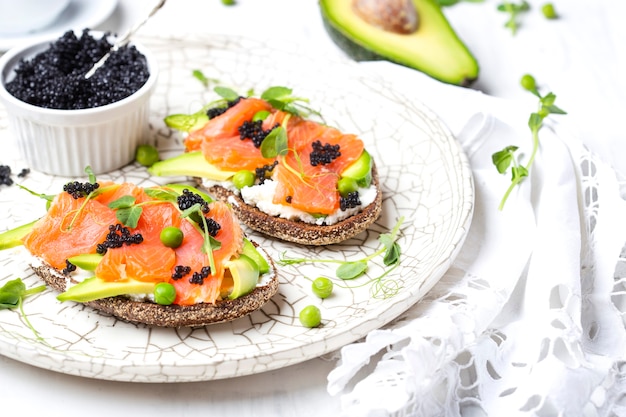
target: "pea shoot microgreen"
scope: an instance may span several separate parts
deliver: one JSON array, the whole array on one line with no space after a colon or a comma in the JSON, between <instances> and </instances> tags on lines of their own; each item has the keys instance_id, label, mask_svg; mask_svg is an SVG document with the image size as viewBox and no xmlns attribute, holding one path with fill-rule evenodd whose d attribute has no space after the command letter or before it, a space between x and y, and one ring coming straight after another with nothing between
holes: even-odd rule
<instances>
[{"instance_id":1,"label":"pea shoot microgreen","mask_svg":"<svg viewBox=\"0 0 626 417\"><path fill-rule=\"evenodd\" d=\"M518 4L509 1L505 1L497 6L497 10L501 12L507 13L509 17L504 26L512 31L512 34L515 35L519 27L519 15L526 12L530 11L530 5L526 0L522 0L522 2Z\"/></svg>"},{"instance_id":2,"label":"pea shoot microgreen","mask_svg":"<svg viewBox=\"0 0 626 417\"><path fill-rule=\"evenodd\" d=\"M214 258L213 251L220 249L221 243L210 235L208 231L208 225L200 204L197 203L182 212L181 217L184 218L190 218L199 217L202 224L202 232L204 240L202 247L202 251L207 254L211 271L216 271L216 267Z\"/></svg>"},{"instance_id":3,"label":"pea shoot microgreen","mask_svg":"<svg viewBox=\"0 0 626 417\"><path fill-rule=\"evenodd\" d=\"M117 220L127 227L136 228L140 217L143 211L141 204L135 204L136 198L130 195L126 195L109 203L108 207L115 210Z\"/></svg>"},{"instance_id":4,"label":"pea shoot microgreen","mask_svg":"<svg viewBox=\"0 0 626 417\"><path fill-rule=\"evenodd\" d=\"M293 90L287 87L279 86L275 86L267 89L262 93L260 97L268 102L275 108L289 113L298 116L304 117L313 114L321 118L323 117L320 112L302 103L309 103L309 99L292 95Z\"/></svg>"},{"instance_id":5,"label":"pea shoot microgreen","mask_svg":"<svg viewBox=\"0 0 626 417\"><path fill-rule=\"evenodd\" d=\"M538 111L531 114L528 123L528 125L531 131L533 147L531 154L526 164L521 164L518 160L517 155L518 147L513 145L507 146L501 150L492 154L492 161L499 173L504 174L511 167L511 182L502 199L499 205L499 210L502 210L512 190L528 176L539 148L539 131L543 125L543 120L551 114L565 114L567 113L554 104L556 97L552 92L542 96L537 89L534 77L527 74L522 77L521 82L522 87L539 98L539 106Z\"/></svg>"},{"instance_id":6,"label":"pea shoot microgreen","mask_svg":"<svg viewBox=\"0 0 626 417\"><path fill-rule=\"evenodd\" d=\"M362 276L367 272L370 262L377 257L383 255L383 263L387 269L380 275L369 280L362 285L372 284L372 296L375 298L387 298L396 294L402 287L398 281L388 281L383 279L400 264L401 254L401 249L398 241L400 228L404 220L404 217L400 217L393 229L388 233L381 234L378 239L381 247L371 254L360 259L347 261L334 259L287 258L284 251L277 263L284 266L308 263L334 263L339 265L335 271L336 277L344 281L348 281L353 280Z\"/></svg>"},{"instance_id":7,"label":"pea shoot microgreen","mask_svg":"<svg viewBox=\"0 0 626 417\"><path fill-rule=\"evenodd\" d=\"M284 119L281 126L274 128L264 139L261 143L260 150L263 157L268 158L274 158L280 155L285 155L288 151L288 144L287 127L290 116L288 114Z\"/></svg>"},{"instance_id":8,"label":"pea shoot microgreen","mask_svg":"<svg viewBox=\"0 0 626 417\"><path fill-rule=\"evenodd\" d=\"M209 86L211 82L212 83L216 83L219 81L218 80L210 78L209 78L200 70L196 69L192 71L192 76L202 83L202 84L205 88Z\"/></svg>"},{"instance_id":9,"label":"pea shoot microgreen","mask_svg":"<svg viewBox=\"0 0 626 417\"><path fill-rule=\"evenodd\" d=\"M217 86L212 89L220 98L209 103L196 112L189 114L172 114L165 117L164 122L169 127L184 132L189 132L199 128L208 122L209 118L208 113L210 109L219 108L224 108L241 97L251 97L255 96L254 89L249 89L244 96L229 87L221 86ZM309 100L305 98L294 96L292 89L280 86L274 86L265 90L260 96L275 108L293 115L304 117L314 115L323 120L323 117L320 112L308 106ZM199 79L205 86L211 81L216 81L207 79L200 70L195 70L193 74L195 78Z\"/></svg>"},{"instance_id":10,"label":"pea shoot microgreen","mask_svg":"<svg viewBox=\"0 0 626 417\"><path fill-rule=\"evenodd\" d=\"M20 314L27 325L37 338L39 340L43 340L29 320L23 308L24 299L34 294L44 291L47 287L43 285L27 289L21 278L17 278L6 283L0 288L0 310L7 309L19 309Z\"/></svg>"},{"instance_id":11,"label":"pea shoot microgreen","mask_svg":"<svg viewBox=\"0 0 626 417\"><path fill-rule=\"evenodd\" d=\"M33 195L47 201L48 202L52 202L54 199L56 195L52 194L48 194L38 193L20 184L16 184L18 187L26 191L32 195Z\"/></svg>"}]
</instances>

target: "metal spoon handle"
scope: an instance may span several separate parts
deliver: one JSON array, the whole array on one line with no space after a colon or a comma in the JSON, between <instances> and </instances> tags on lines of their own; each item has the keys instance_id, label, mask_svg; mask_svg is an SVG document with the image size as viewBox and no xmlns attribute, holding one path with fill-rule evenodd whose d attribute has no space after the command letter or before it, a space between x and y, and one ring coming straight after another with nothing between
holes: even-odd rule
<instances>
[{"instance_id":1,"label":"metal spoon handle","mask_svg":"<svg viewBox=\"0 0 626 417\"><path fill-rule=\"evenodd\" d=\"M161 7L165 4L166 0L160 0L159 2L150 12L143 20L137 23L126 32L123 36L118 39L110 49L100 60L95 63L92 67L85 75L85 79L89 79L106 61L110 57L111 53L117 51L121 47L127 44L130 40L131 36L137 32Z\"/></svg>"}]
</instances>

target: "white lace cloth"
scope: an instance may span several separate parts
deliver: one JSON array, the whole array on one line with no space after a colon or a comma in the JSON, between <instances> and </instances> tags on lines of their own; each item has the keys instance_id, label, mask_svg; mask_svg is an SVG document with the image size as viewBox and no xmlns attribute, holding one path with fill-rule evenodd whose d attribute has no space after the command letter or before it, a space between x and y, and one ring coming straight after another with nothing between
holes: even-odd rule
<instances>
[{"instance_id":1,"label":"white lace cloth","mask_svg":"<svg viewBox=\"0 0 626 417\"><path fill-rule=\"evenodd\" d=\"M475 91L443 85L398 67L392 70L387 64L370 63L372 70L383 64L386 76L393 76L425 102L448 123L469 156L475 177L476 201L474 219L464 247L452 267L425 298L390 325L370 333L365 340L342 348L339 365L328 375L328 392L341 397L345 416L448 416L471 415L508 416L601 416L626 415L626 333L624 323L626 311L626 207L617 174L588 150L583 141L570 131L567 116L549 116L540 132L540 148L529 178L511 194L502 212L497 207L508 185L511 176L497 174L490 155L508 145L516 145L528 155L532 149L531 134L527 124L530 113L536 109L533 95L527 105L486 96Z\"/></svg>"}]
</instances>

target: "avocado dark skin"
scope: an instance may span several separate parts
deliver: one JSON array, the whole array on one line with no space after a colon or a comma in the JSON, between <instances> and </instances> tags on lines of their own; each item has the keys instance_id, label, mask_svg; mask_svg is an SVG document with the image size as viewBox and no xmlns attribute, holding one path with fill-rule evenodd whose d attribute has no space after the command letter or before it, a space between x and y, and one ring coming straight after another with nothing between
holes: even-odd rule
<instances>
[{"instance_id":1,"label":"avocado dark skin","mask_svg":"<svg viewBox=\"0 0 626 417\"><path fill-rule=\"evenodd\" d=\"M468 87L478 77L479 69L477 61L466 46L455 33L438 5L432 0L320 0L319 5L325 27L331 38L350 58L360 61L386 60L418 70L442 82ZM410 15L415 12L415 19Z\"/></svg>"}]
</instances>

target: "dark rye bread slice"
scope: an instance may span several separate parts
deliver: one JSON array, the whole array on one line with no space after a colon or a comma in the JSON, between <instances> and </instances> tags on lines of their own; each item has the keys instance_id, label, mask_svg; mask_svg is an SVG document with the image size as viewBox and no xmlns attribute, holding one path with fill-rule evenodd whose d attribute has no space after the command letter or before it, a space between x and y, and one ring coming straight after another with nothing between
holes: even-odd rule
<instances>
[{"instance_id":1,"label":"dark rye bread slice","mask_svg":"<svg viewBox=\"0 0 626 417\"><path fill-rule=\"evenodd\" d=\"M382 192L375 164L372 168L372 185L376 187L377 193L375 200L360 212L339 222L332 225L317 225L271 216L250 205L246 204L243 199L226 188L216 185L205 189L212 195L231 204L233 211L239 220L253 230L279 239L304 245L328 245L341 242L350 238L367 229L380 216L382 209ZM197 185L203 187L201 178L196 178Z\"/></svg>"},{"instance_id":2,"label":"dark rye bread slice","mask_svg":"<svg viewBox=\"0 0 626 417\"><path fill-rule=\"evenodd\" d=\"M128 322L152 326L177 328L182 327L199 327L233 320L247 315L259 309L277 293L279 282L275 266L270 257L265 256L270 264L271 277L265 285L256 287L250 294L233 300L226 300L218 301L214 304L203 303L189 306L169 305L162 305L150 302L134 301L126 297L120 296L101 299L83 303L85 305ZM65 292L68 278L59 271L48 265L30 265L36 274L49 286L60 292Z\"/></svg>"}]
</instances>

